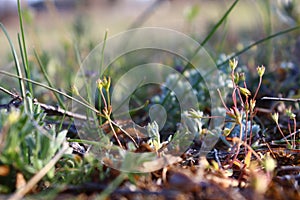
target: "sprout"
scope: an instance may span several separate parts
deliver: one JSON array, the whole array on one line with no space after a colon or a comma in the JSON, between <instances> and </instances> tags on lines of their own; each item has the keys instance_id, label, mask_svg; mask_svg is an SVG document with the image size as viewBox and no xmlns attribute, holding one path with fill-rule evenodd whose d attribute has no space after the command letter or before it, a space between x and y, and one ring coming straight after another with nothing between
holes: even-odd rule
<instances>
[{"instance_id":1,"label":"sprout","mask_svg":"<svg viewBox=\"0 0 300 200\"><path fill-rule=\"evenodd\" d=\"M153 122L148 124L146 128L147 128L148 136L149 134L150 138L149 144L153 147L154 147L155 151L157 151L161 148L161 144L159 131L159 127L156 121Z\"/></svg>"}]
</instances>

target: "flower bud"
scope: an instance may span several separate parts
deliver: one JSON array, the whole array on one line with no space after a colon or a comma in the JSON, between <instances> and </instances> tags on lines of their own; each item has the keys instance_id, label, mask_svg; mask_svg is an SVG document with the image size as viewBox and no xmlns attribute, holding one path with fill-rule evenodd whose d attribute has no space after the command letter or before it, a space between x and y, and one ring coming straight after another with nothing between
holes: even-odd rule
<instances>
[{"instance_id":1,"label":"flower bud","mask_svg":"<svg viewBox=\"0 0 300 200\"><path fill-rule=\"evenodd\" d=\"M99 90L100 92L102 90L103 86L103 81L101 79L97 79L96 83L97 87Z\"/></svg>"},{"instance_id":2,"label":"flower bud","mask_svg":"<svg viewBox=\"0 0 300 200\"><path fill-rule=\"evenodd\" d=\"M277 125L278 123L279 116L278 112L275 113L271 115L271 116L273 120L274 120Z\"/></svg>"},{"instance_id":3,"label":"flower bud","mask_svg":"<svg viewBox=\"0 0 300 200\"><path fill-rule=\"evenodd\" d=\"M253 112L256 105L256 100L252 99L250 101L250 108L251 112Z\"/></svg>"},{"instance_id":4,"label":"flower bud","mask_svg":"<svg viewBox=\"0 0 300 200\"><path fill-rule=\"evenodd\" d=\"M71 90L72 94L73 94L77 96L79 96L79 92L76 86L74 85L72 85Z\"/></svg>"},{"instance_id":5,"label":"flower bud","mask_svg":"<svg viewBox=\"0 0 300 200\"><path fill-rule=\"evenodd\" d=\"M240 81L245 81L246 79L245 74L246 73L243 72L239 73L239 77Z\"/></svg>"},{"instance_id":6,"label":"flower bud","mask_svg":"<svg viewBox=\"0 0 300 200\"><path fill-rule=\"evenodd\" d=\"M262 65L261 67L257 67L257 72L260 77L262 77L263 76L265 71L265 67Z\"/></svg>"},{"instance_id":7,"label":"flower bud","mask_svg":"<svg viewBox=\"0 0 300 200\"><path fill-rule=\"evenodd\" d=\"M232 71L234 71L238 64L238 63L237 59L234 58L233 60L229 60L229 65Z\"/></svg>"},{"instance_id":8,"label":"flower bud","mask_svg":"<svg viewBox=\"0 0 300 200\"><path fill-rule=\"evenodd\" d=\"M234 76L234 83L237 85L239 83L240 79L240 74L237 72Z\"/></svg>"},{"instance_id":9,"label":"flower bud","mask_svg":"<svg viewBox=\"0 0 300 200\"><path fill-rule=\"evenodd\" d=\"M107 92L109 90L111 83L111 78L110 77L106 78L108 77L104 77L103 82L103 86Z\"/></svg>"},{"instance_id":10,"label":"flower bud","mask_svg":"<svg viewBox=\"0 0 300 200\"><path fill-rule=\"evenodd\" d=\"M288 110L287 108L285 112L286 114L290 119L294 119L296 116L293 112L292 114L291 107L288 108Z\"/></svg>"},{"instance_id":11,"label":"flower bud","mask_svg":"<svg viewBox=\"0 0 300 200\"><path fill-rule=\"evenodd\" d=\"M245 96L247 97L252 95L251 94L251 93L247 88L239 87L240 92Z\"/></svg>"}]
</instances>

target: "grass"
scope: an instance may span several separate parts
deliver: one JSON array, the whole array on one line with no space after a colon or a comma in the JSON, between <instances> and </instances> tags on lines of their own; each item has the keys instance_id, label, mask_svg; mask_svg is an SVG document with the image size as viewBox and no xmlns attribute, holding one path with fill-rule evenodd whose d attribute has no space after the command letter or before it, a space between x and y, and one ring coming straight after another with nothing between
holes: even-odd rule
<instances>
[{"instance_id":1,"label":"grass","mask_svg":"<svg viewBox=\"0 0 300 200\"><path fill-rule=\"evenodd\" d=\"M0 74L7 79L19 82L17 87L1 82L0 129L0 198L20 199L24 197L33 198L63 198L64 195L79 199L142 198L154 197L159 198L205 198L209 199L236 198L240 195L247 199L262 198L280 199L285 198L296 199L300 197L299 188L290 182L298 182L299 164L299 100L285 101L290 99L260 98L264 96L279 96L278 84L289 83L291 87L279 92L285 96L294 99L299 95L299 70L295 67L283 67L279 65L289 62L295 66L299 64L291 49L298 49L296 42L300 26L289 27L285 24L275 23L276 31L272 30L271 24L274 20L273 8L270 1L254 4L263 16L264 26L245 35L238 29L233 29L231 19L239 12L244 12L246 3L237 0L225 4L218 19L211 21L201 45L191 53L189 48L183 50L193 56L204 46L221 73L219 78L225 82L215 81L222 106L215 108L220 114L212 115L210 92L199 74L195 73L190 63L168 54L155 54L151 51L139 53L131 52L113 61L111 69L105 72L106 76L96 77L97 83L93 83L93 78L85 78L82 87L78 87L76 74L83 59L92 49L97 42L93 41L86 18L80 13L73 26L72 39L64 40L59 48L59 54L52 54L44 50L39 46L32 50L28 46L22 9L18 6L20 32L17 36L20 58L10 35L4 25L0 23L1 29L7 38L11 53L7 62L13 59L16 73L0 70ZM148 85L130 95L130 113L136 125L114 116L111 92L120 76L133 66L150 62L153 57L156 62L166 63L177 71L165 79L165 85L177 83L181 94L188 94L186 83L175 74L180 73L192 86L199 103L197 109L180 112L176 95L165 87ZM196 27L202 11L206 13L210 10L214 16L213 4L205 3L190 7L201 10L192 17L183 20L188 34L197 40L201 37ZM159 127L161 121L150 121L148 114L151 106L159 104L165 108L167 122L163 128ZM149 9L134 25L150 22L157 13ZM99 55L104 58L110 34L106 29L103 39L104 44ZM221 129L211 129L210 122L219 119L225 121ZM158 9L165 9L166 3L152 5ZM92 77L93 71L80 71ZM79 110L72 109L72 104L77 103ZM100 59L99 68L103 66L104 59ZM211 150L204 145L215 144ZM178 10L186 4L179 3ZM174 13L168 13L168 17L173 17ZM154 114L154 119L161 117Z\"/></svg>"}]
</instances>

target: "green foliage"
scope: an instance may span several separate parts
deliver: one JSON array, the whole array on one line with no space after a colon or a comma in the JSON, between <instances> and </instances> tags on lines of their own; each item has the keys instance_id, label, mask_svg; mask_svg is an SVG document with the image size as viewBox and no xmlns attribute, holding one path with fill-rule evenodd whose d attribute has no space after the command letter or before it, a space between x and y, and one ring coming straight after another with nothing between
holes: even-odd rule
<instances>
[{"instance_id":1,"label":"green foliage","mask_svg":"<svg viewBox=\"0 0 300 200\"><path fill-rule=\"evenodd\" d=\"M7 165L12 167L23 174L28 179L44 167L60 149L65 140L67 132L66 129L57 133L54 126L52 127L46 127L44 120L45 114L38 105L34 105L31 99L29 106L29 112L28 114L24 112L24 105L19 109L12 109L9 113L1 109L0 118L1 146L0 165ZM47 174L46 179L53 179L55 171L53 167Z\"/></svg>"}]
</instances>

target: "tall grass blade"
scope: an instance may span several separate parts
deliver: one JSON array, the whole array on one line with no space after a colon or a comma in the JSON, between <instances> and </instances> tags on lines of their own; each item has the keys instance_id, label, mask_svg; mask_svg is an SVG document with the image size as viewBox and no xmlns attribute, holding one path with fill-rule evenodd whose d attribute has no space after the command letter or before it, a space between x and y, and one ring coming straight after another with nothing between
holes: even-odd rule
<instances>
[{"instance_id":1,"label":"tall grass blade","mask_svg":"<svg viewBox=\"0 0 300 200\"><path fill-rule=\"evenodd\" d=\"M222 17L212 29L206 37L201 43L199 47L196 51L194 55L196 55L198 52L210 39L218 29L221 25L227 18L233 9L239 1L240 0L236 0L231 6L225 13Z\"/></svg>"},{"instance_id":2,"label":"tall grass blade","mask_svg":"<svg viewBox=\"0 0 300 200\"><path fill-rule=\"evenodd\" d=\"M264 27L266 35L271 35L272 33L272 26L271 9L272 9L270 3L272 3L268 0L266 1L262 1L264 12L263 11L264 17ZM260 55L260 59L258 60L262 60L263 64L267 66L269 65L271 59L272 49L272 44L270 40L268 42L267 40L264 48L262 48L263 52L262 54L258 54Z\"/></svg>"},{"instance_id":3,"label":"tall grass blade","mask_svg":"<svg viewBox=\"0 0 300 200\"><path fill-rule=\"evenodd\" d=\"M48 76L44 66L43 63L42 63L40 58L36 51L34 49L34 54L36 58L41 69L43 75L46 80L48 85L52 88L54 88L54 87L50 79L49 80L49 76ZM54 94L56 98L57 99L60 106L60 108L61 106L64 110L65 108L63 101L59 95L57 94L59 93L54 92Z\"/></svg>"},{"instance_id":4,"label":"tall grass blade","mask_svg":"<svg viewBox=\"0 0 300 200\"><path fill-rule=\"evenodd\" d=\"M84 76L85 73L83 68L81 66L82 62L79 49L77 42L74 42L74 49L75 55L79 68L80 71L83 76ZM90 91L91 91L90 87L85 78L83 78L83 84L84 82L83 88L84 86L86 93L87 91L87 104L92 105L93 105L91 93ZM86 111L93 111L91 112L86 112L86 115L88 119L89 120L87 120L89 124L90 122L89 118L90 119L91 117L95 122L99 122L99 124L102 124L101 119L99 120L96 119L98 118L97 113L99 113L100 112L95 109L98 112L94 112L94 111L90 109ZM98 136L102 134L100 129L97 129ZM99 117L100 119L100 116Z\"/></svg>"},{"instance_id":5,"label":"tall grass blade","mask_svg":"<svg viewBox=\"0 0 300 200\"><path fill-rule=\"evenodd\" d=\"M23 81L29 82L31 83L47 89L51 91L55 92L61 95L66 97L67 98L76 102L87 108L96 113L99 113L99 111L93 107L69 95L54 88L50 87L49 86L35 81L10 73L3 70L0 70L0 74L2 74L6 75L10 77L17 78Z\"/></svg>"},{"instance_id":6,"label":"tall grass blade","mask_svg":"<svg viewBox=\"0 0 300 200\"><path fill-rule=\"evenodd\" d=\"M299 29L300 29L300 26L297 26L292 28L286 29L284 30L276 33L272 35L270 35L266 37L256 41L257 42L254 42L243 49L237 52L236 52L231 56L230 56L225 60L217 65L217 68L220 68L221 66L226 64L230 60L244 53L250 49L260 44L270 40L274 38L285 34L296 30ZM201 80L199 79L197 80L193 86L194 87L199 84ZM213 70L209 72L204 76L208 75L213 72Z\"/></svg>"},{"instance_id":7,"label":"tall grass blade","mask_svg":"<svg viewBox=\"0 0 300 200\"><path fill-rule=\"evenodd\" d=\"M220 19L214 26L212 29L201 43L197 49L196 49L191 57L191 61L194 58L203 47L210 39L218 29L225 20L226 20L233 9L237 4L239 1L240 0L235 0L235 1L225 13ZM166 105L165 104L169 98L171 93L171 91L169 91L164 99L162 103L162 105ZM186 66L184 68L182 72L183 74L188 68L192 67L190 63L188 62Z\"/></svg>"},{"instance_id":8,"label":"tall grass blade","mask_svg":"<svg viewBox=\"0 0 300 200\"><path fill-rule=\"evenodd\" d=\"M231 56L221 63L216 66L219 68L230 60L242 54L252 48L260 44L270 40L274 38L288 33L300 29L300 26L297 26L287 29L284 30L268 36L257 41L249 45L243 49L235 53Z\"/></svg>"},{"instance_id":9,"label":"tall grass blade","mask_svg":"<svg viewBox=\"0 0 300 200\"><path fill-rule=\"evenodd\" d=\"M21 32L21 40L20 37L19 33L18 35L18 39L21 56L24 68L26 78L31 79L30 70L28 64L28 59L26 47L25 36L23 25L23 20L21 10L20 0L18 0L18 7L19 21ZM28 83L28 90L29 90L32 95L33 93L32 83Z\"/></svg>"},{"instance_id":10,"label":"tall grass blade","mask_svg":"<svg viewBox=\"0 0 300 200\"><path fill-rule=\"evenodd\" d=\"M26 96L26 91L24 82L22 73L19 62L17 54L14 46L11 39L8 34L7 30L6 29L2 23L0 23L0 26L6 37L9 43L13 57L15 63L17 74L18 79L19 77L19 84L22 100L23 98L25 112L27 113L28 110Z\"/></svg>"},{"instance_id":11,"label":"tall grass blade","mask_svg":"<svg viewBox=\"0 0 300 200\"><path fill-rule=\"evenodd\" d=\"M257 41L249 45L243 49L235 53L231 56L229 57L221 63L220 62L217 66L217 68L219 68L223 65L229 62L229 60L230 60L244 53L254 47L260 44L270 40L274 38L288 33L296 30L300 29L300 26L298 26L288 29L286 29L282 31L276 33L268 36ZM197 80L193 86L193 87L200 83L201 79L199 77L198 82ZM208 75L213 72L213 70L209 72L205 75Z\"/></svg>"}]
</instances>

